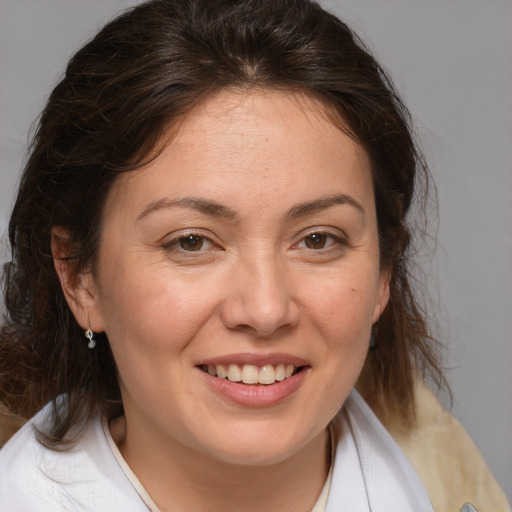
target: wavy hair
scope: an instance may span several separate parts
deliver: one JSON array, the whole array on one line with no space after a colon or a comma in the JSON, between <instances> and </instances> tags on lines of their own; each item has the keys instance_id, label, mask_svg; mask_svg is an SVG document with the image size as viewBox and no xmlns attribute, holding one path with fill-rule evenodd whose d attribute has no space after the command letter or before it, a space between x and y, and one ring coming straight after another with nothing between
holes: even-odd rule
<instances>
[{"instance_id":1,"label":"wavy hair","mask_svg":"<svg viewBox=\"0 0 512 512\"><path fill-rule=\"evenodd\" d=\"M109 23L70 59L65 74L49 97L33 139L8 228L13 260L4 266L5 319L0 331L0 401L12 414L26 419L51 400L54 405L50 427L40 437L47 446L62 448L70 432L99 409L109 417L123 411L114 360L104 333L94 352L87 349L81 329L67 305L55 270L50 246L52 227L63 227L70 235L70 258L76 273L93 270L100 240L102 211L108 192L120 173L133 172L159 154L163 134L203 99L223 88L275 88L313 95L320 100L333 120L366 150L372 166L382 266L391 272L390 302L374 329L378 350L370 351L365 366L365 394L374 408L393 408L406 420L412 420L414 408L413 383L417 371L430 376L437 384L444 384L437 343L429 334L426 317L411 284L411 228L407 219L414 195L425 197L429 174L413 135L410 116L390 80L363 43L347 25L312 1L300 0L152 0L125 12Z\"/></svg>"}]
</instances>

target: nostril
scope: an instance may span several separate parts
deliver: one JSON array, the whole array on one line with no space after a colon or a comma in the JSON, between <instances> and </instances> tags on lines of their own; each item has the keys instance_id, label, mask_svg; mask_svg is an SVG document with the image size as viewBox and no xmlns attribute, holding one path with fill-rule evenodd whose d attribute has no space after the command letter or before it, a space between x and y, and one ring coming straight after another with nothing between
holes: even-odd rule
<instances>
[{"instance_id":1,"label":"nostril","mask_svg":"<svg viewBox=\"0 0 512 512\"><path fill-rule=\"evenodd\" d=\"M221 317L224 324L227 328L258 337L267 338L273 335L277 331L296 325L300 316L298 310L298 306L290 294L290 290L279 279L275 279L273 285L266 276L256 277L262 273L256 271L249 282L243 279L237 280L231 295L225 298L222 304Z\"/></svg>"}]
</instances>

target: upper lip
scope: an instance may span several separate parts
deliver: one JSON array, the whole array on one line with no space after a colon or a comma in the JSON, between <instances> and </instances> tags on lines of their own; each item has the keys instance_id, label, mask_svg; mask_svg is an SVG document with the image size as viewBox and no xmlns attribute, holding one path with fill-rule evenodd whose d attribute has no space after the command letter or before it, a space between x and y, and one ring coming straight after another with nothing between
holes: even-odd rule
<instances>
[{"instance_id":1,"label":"upper lip","mask_svg":"<svg viewBox=\"0 0 512 512\"><path fill-rule=\"evenodd\" d=\"M237 353L209 358L201 360L197 365L227 365L232 364L262 366L266 365L289 364L296 366L307 366L308 362L304 359L287 353L271 353L267 354L245 353Z\"/></svg>"}]
</instances>

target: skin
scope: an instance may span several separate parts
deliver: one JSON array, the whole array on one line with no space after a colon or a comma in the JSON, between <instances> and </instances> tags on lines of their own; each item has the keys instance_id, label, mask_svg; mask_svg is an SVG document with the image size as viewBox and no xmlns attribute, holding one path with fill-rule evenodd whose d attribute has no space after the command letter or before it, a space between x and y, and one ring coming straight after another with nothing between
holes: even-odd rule
<instances>
[{"instance_id":1,"label":"skin","mask_svg":"<svg viewBox=\"0 0 512 512\"><path fill-rule=\"evenodd\" d=\"M310 510L321 491L329 464L326 428L354 386L366 357L371 327L386 306L389 292L388 275L380 271L376 216L370 165L362 148L327 119L317 101L300 94L258 90L247 93L223 91L207 99L186 117L162 154L146 168L121 176L110 191L105 208L97 269L71 282L66 261L55 259L68 301L80 325L108 335L118 367L126 416L111 423L111 430L124 457L161 510ZM300 386L288 397L270 406L250 407L237 404L211 388L198 366L203 360L240 353L262 355L280 353L303 359L307 364ZM204 209L203 202L223 207ZM54 241L54 255L59 256L59 244Z\"/></svg>"}]
</instances>

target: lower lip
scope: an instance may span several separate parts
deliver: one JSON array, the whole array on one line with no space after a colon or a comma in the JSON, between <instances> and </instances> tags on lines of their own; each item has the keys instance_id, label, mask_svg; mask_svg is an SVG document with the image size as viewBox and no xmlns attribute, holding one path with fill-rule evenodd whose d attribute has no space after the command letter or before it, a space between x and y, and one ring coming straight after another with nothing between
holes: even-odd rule
<instances>
[{"instance_id":1,"label":"lower lip","mask_svg":"<svg viewBox=\"0 0 512 512\"><path fill-rule=\"evenodd\" d=\"M303 368L300 372L282 381L277 381L273 384L269 385L248 385L237 382L233 382L210 375L202 370L198 369L209 386L217 393L240 405L248 407L267 407L277 404L295 392L302 384L308 372L309 368Z\"/></svg>"}]
</instances>

